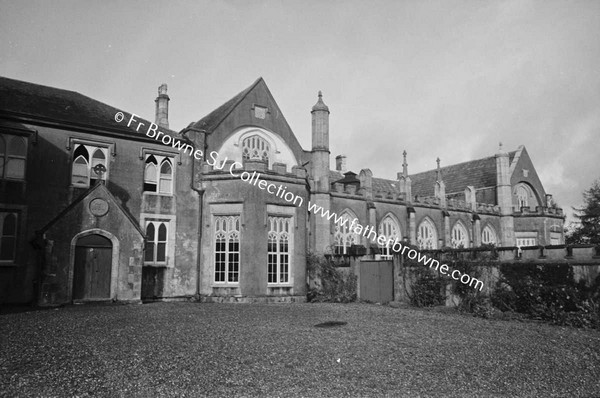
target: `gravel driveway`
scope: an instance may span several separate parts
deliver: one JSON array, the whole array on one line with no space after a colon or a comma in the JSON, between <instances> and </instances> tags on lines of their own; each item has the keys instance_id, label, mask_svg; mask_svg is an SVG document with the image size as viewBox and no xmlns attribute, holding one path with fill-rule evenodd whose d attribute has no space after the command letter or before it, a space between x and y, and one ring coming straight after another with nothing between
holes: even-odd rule
<instances>
[{"instance_id":1,"label":"gravel driveway","mask_svg":"<svg viewBox=\"0 0 600 398\"><path fill-rule=\"evenodd\" d=\"M0 315L0 396L104 396L109 397L162 396L386 396L600 396L600 332L527 322L495 321L425 310L401 309L365 304L232 304L155 303L142 305L87 305ZM340 321L348 324L328 328L313 326L327 321Z\"/></svg>"}]
</instances>

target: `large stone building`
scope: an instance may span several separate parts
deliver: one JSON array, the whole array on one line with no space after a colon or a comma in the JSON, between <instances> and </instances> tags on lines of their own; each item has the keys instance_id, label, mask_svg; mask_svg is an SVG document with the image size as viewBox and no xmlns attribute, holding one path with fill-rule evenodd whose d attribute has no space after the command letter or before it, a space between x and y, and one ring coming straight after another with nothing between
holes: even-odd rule
<instances>
[{"instance_id":1,"label":"large stone building","mask_svg":"<svg viewBox=\"0 0 600 398\"><path fill-rule=\"evenodd\" d=\"M0 155L4 160L0 172L0 302L59 304L82 300L132 300L197 296L204 300L304 301L306 293L306 252L348 254L363 246L371 256L389 257L390 247L379 247L368 238L323 216L307 211L309 203L386 235L429 249L452 247L551 245L563 243L563 215L545 191L525 147L477 160L440 168L410 176L404 152L403 169L394 181L374 177L368 168L355 173L346 170L346 157L336 156L334 170L330 169L329 111L320 94L312 110L312 149L303 150L262 78L205 117L177 133L168 129L168 101L165 85L161 86L156 101L156 123L168 140L156 140L135 125L114 120L119 110L77 93L5 78L0 78ZM261 182L252 184L238 177L244 171L260 177ZM181 141L191 149L186 153L164 142ZM204 158L191 155L192 151L202 151ZM148 127L151 122L136 120Z\"/></svg>"}]
</instances>

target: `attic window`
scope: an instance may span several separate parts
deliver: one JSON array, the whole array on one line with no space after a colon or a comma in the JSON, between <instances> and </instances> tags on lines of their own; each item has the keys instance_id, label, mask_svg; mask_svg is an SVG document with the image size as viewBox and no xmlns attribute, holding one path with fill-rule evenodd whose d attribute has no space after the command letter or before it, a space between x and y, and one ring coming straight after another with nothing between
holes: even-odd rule
<instances>
[{"instance_id":1,"label":"attic window","mask_svg":"<svg viewBox=\"0 0 600 398\"><path fill-rule=\"evenodd\" d=\"M267 114L268 108L256 105L254 107L254 117L260 119L265 119Z\"/></svg>"},{"instance_id":2,"label":"attic window","mask_svg":"<svg viewBox=\"0 0 600 398\"><path fill-rule=\"evenodd\" d=\"M523 177L528 177L529 170L525 169L522 170L523 174Z\"/></svg>"}]
</instances>

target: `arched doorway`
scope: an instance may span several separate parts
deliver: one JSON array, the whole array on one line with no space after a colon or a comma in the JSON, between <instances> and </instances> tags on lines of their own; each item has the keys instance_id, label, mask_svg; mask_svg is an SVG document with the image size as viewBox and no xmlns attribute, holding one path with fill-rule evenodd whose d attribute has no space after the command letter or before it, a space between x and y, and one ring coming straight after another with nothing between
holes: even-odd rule
<instances>
[{"instance_id":1,"label":"arched doorway","mask_svg":"<svg viewBox=\"0 0 600 398\"><path fill-rule=\"evenodd\" d=\"M90 299L110 299L111 286L112 253L113 247L112 242L107 238L98 234L90 234L78 239L75 246L75 252L73 282L73 300Z\"/></svg>"}]
</instances>

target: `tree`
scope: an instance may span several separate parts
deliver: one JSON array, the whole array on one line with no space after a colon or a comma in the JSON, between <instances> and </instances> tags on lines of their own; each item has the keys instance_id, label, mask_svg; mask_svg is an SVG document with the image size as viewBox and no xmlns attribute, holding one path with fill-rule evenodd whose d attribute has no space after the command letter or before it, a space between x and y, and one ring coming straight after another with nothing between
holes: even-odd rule
<instances>
[{"instance_id":1,"label":"tree","mask_svg":"<svg viewBox=\"0 0 600 398\"><path fill-rule=\"evenodd\" d=\"M583 192L584 204L581 208L572 208L576 212L575 217L581 222L566 236L566 243L571 244L579 244L583 243L600 245L600 179L597 179L589 189Z\"/></svg>"}]
</instances>

